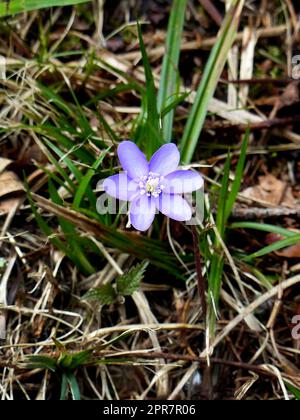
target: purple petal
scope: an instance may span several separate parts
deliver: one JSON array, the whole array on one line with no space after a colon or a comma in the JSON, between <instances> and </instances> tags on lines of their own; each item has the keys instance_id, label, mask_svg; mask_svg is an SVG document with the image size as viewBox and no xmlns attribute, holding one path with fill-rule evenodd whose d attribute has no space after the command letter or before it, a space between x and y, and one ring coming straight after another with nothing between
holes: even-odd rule
<instances>
[{"instance_id":1,"label":"purple petal","mask_svg":"<svg viewBox=\"0 0 300 420\"><path fill-rule=\"evenodd\" d=\"M158 149L152 157L149 165L150 171L162 175L166 175L176 170L178 166L180 159L180 155L177 146L174 144L170 143L164 145Z\"/></svg>"},{"instance_id":2,"label":"purple petal","mask_svg":"<svg viewBox=\"0 0 300 420\"><path fill-rule=\"evenodd\" d=\"M202 177L199 173L189 170L178 170L167 175L163 181L164 189L164 193L175 194L190 193L199 189L202 187L204 182Z\"/></svg>"},{"instance_id":3,"label":"purple petal","mask_svg":"<svg viewBox=\"0 0 300 420\"><path fill-rule=\"evenodd\" d=\"M130 201L138 194L139 188L137 183L128 177L126 173L120 173L107 178L104 182L103 186L106 193L115 198L126 201Z\"/></svg>"},{"instance_id":4,"label":"purple petal","mask_svg":"<svg viewBox=\"0 0 300 420\"><path fill-rule=\"evenodd\" d=\"M149 171L149 166L146 157L140 150L136 145L136 144L130 141L123 141L118 148L118 156L121 164L123 168L127 173L130 178L135 179L139 179L143 177L148 175Z\"/></svg>"},{"instance_id":5,"label":"purple petal","mask_svg":"<svg viewBox=\"0 0 300 420\"><path fill-rule=\"evenodd\" d=\"M130 219L131 223L135 229L142 231L146 231L151 225L154 219L156 210L155 203L154 199L146 195L142 195L132 202L130 206Z\"/></svg>"},{"instance_id":6,"label":"purple petal","mask_svg":"<svg viewBox=\"0 0 300 420\"><path fill-rule=\"evenodd\" d=\"M156 205L160 212L172 219L179 221L189 221L192 217L192 212L191 208L185 199L184 199L179 195L174 195L162 193L156 200Z\"/></svg>"}]
</instances>

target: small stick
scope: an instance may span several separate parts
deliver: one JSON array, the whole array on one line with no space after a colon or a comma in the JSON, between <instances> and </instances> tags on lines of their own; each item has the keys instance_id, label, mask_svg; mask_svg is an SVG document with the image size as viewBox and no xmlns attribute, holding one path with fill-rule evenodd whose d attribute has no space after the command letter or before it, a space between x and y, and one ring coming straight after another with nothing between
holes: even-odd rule
<instances>
[{"instance_id":1,"label":"small stick","mask_svg":"<svg viewBox=\"0 0 300 420\"><path fill-rule=\"evenodd\" d=\"M293 117L277 118L269 119L261 122L249 124L233 124L229 122L217 121L212 123L208 121L205 125L205 129L226 130L236 130L241 133L245 132L249 127L251 131L256 131L274 128L275 127L286 127L287 125L291 125L295 123L300 121L300 115L294 115Z\"/></svg>"},{"instance_id":2,"label":"small stick","mask_svg":"<svg viewBox=\"0 0 300 420\"><path fill-rule=\"evenodd\" d=\"M276 208L264 208L250 207L246 208L240 207L235 207L232 212L232 217L237 219L246 220L250 220L263 219L277 217L290 217L294 216L296 217L300 217L300 207L295 209L282 207Z\"/></svg>"},{"instance_id":3,"label":"small stick","mask_svg":"<svg viewBox=\"0 0 300 420\"><path fill-rule=\"evenodd\" d=\"M199 0L200 4L201 4L212 19L218 26L221 26L222 24L223 18L219 11L218 10L210 0Z\"/></svg>"},{"instance_id":4,"label":"small stick","mask_svg":"<svg viewBox=\"0 0 300 420\"><path fill-rule=\"evenodd\" d=\"M194 41L184 42L181 47L181 51L200 50L210 50L214 46L217 41L217 37L215 36L207 39ZM262 28L257 30L257 38L267 38L281 36L285 34L287 29L286 25L284 24L274 27L266 28ZM154 57L157 59L165 54L165 46L159 46L151 49L147 52L149 57ZM124 60L135 60L141 56L140 51L132 51L130 52L118 54L118 57ZM237 42L241 43L243 38L243 32L239 32L236 36L234 42L238 43Z\"/></svg>"},{"instance_id":5,"label":"small stick","mask_svg":"<svg viewBox=\"0 0 300 420\"><path fill-rule=\"evenodd\" d=\"M190 355L184 354L186 355L175 354L164 352L157 352L151 351L147 352L132 351L134 352L125 352L114 354L111 352L106 352L95 355L98 357L104 356L107 357L120 357L122 354L122 357L127 357L147 359L158 358L164 358L168 360L175 361L198 362L200 366L204 367L207 366L206 361L198 356ZM265 369L263 365L256 365L248 363L217 358L212 357L211 360L212 364L218 365L222 365L238 369L248 370L256 372L269 377L277 376L270 371Z\"/></svg>"},{"instance_id":6,"label":"small stick","mask_svg":"<svg viewBox=\"0 0 300 420\"><path fill-rule=\"evenodd\" d=\"M252 85L259 84L265 84L282 85L291 84L289 83L295 82L295 80L291 78L283 78L279 79L273 78L266 77L262 78L243 79L231 80L220 79L220 83L221 82L225 84L238 84L236 85L244 84L248 84Z\"/></svg>"}]
</instances>

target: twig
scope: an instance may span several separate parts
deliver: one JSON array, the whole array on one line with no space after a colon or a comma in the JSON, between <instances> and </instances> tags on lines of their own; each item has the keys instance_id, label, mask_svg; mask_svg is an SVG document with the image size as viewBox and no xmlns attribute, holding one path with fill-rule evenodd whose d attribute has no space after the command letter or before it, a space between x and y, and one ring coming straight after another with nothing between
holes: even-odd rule
<instances>
[{"instance_id":1,"label":"twig","mask_svg":"<svg viewBox=\"0 0 300 420\"><path fill-rule=\"evenodd\" d=\"M267 84L280 85L278 86L289 84L295 81L291 78L280 78L282 79L270 78L266 77L264 78L258 78L244 79L230 80L220 79L220 82L227 84L238 84L236 85L245 84L253 85L258 84Z\"/></svg>"},{"instance_id":2,"label":"twig","mask_svg":"<svg viewBox=\"0 0 300 420\"><path fill-rule=\"evenodd\" d=\"M201 358L197 356L189 355L181 355L163 352L152 352L154 351L144 352L135 351L131 352L125 352L114 354L110 352L107 355L105 352L105 357L120 357L122 354L122 357L142 358L147 359L158 358L162 358L173 361L177 361L198 362L200 366L207 367L207 362ZM257 372L263 374L263 375L272 377L276 375L271 372L266 370L263 365L255 365L247 363L236 361L227 360L219 358L210 358L211 364L222 365L239 369L249 370ZM103 358L103 352L98 356Z\"/></svg>"},{"instance_id":3,"label":"twig","mask_svg":"<svg viewBox=\"0 0 300 420\"><path fill-rule=\"evenodd\" d=\"M204 8L209 15L214 21L218 26L221 26L223 19L223 18L219 11L218 10L210 0L199 0L200 3Z\"/></svg>"},{"instance_id":4,"label":"twig","mask_svg":"<svg viewBox=\"0 0 300 420\"><path fill-rule=\"evenodd\" d=\"M98 354L93 352L93 356L98 359L118 357L117 358L121 356L125 358L156 359L162 359L174 361L178 361L195 362L199 363L199 365L204 367L207 366L206 361L201 358L197 356L189 355L171 354L173 353L159 352L149 351L145 352L141 351L123 352L116 352L106 351L104 352L102 351ZM227 360L219 358L211 358L210 360L212 364L228 366L229 367L240 369L253 371L269 377L277 377L276 375L269 371L265 369L263 365L257 365L235 361ZM13 363L8 360L2 360L0 363L0 367L7 367L22 370L25 368L17 363ZM57 357L60 355L52 352L51 354L43 353L44 356L49 356L53 358ZM117 363L119 364L119 359Z\"/></svg>"},{"instance_id":5,"label":"twig","mask_svg":"<svg viewBox=\"0 0 300 420\"><path fill-rule=\"evenodd\" d=\"M295 209L279 207L280 208L265 208L249 207L245 208L241 207L234 207L232 213L232 217L236 219L248 220L265 219L267 218L293 216L300 217L300 207Z\"/></svg>"},{"instance_id":6,"label":"twig","mask_svg":"<svg viewBox=\"0 0 300 420\"><path fill-rule=\"evenodd\" d=\"M200 41L192 41L183 43L181 47L181 51L200 50L210 50L215 44L217 40L217 36ZM257 29L257 38L267 38L280 36L284 34L287 29L285 24L274 27L261 29ZM165 54L165 46L159 46L148 51L148 56L157 58ZM135 60L139 57L141 57L141 53L138 51L134 51L129 53L119 54L118 57L127 60ZM235 42L242 42L243 38L243 32L239 32L235 38Z\"/></svg>"},{"instance_id":7,"label":"twig","mask_svg":"<svg viewBox=\"0 0 300 420\"><path fill-rule=\"evenodd\" d=\"M242 133L246 131L249 127L251 131L258 131L270 128L277 127L285 127L300 121L300 115L296 115L292 117L280 118L275 118L256 123L244 124L232 124L229 122L218 121L214 122L207 122L205 125L205 129L235 130Z\"/></svg>"}]
</instances>

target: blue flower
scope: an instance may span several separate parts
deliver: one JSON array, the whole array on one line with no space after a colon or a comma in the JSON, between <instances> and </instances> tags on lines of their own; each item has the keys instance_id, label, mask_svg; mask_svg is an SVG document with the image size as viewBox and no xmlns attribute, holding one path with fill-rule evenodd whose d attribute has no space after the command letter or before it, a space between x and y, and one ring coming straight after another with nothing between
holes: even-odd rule
<instances>
[{"instance_id":1,"label":"blue flower","mask_svg":"<svg viewBox=\"0 0 300 420\"><path fill-rule=\"evenodd\" d=\"M199 189L203 186L203 179L199 173L189 170L177 170L180 160L180 154L176 145L171 143L163 145L160 149L155 152L148 163L146 157L134 143L130 141L123 141L118 148L118 156L124 171L105 180L103 185L106 193L111 196L118 199L130 202L130 221L134 228L141 231L145 231L151 226L157 210L172 219L179 221L189 221L192 217L192 210L189 204L181 195L185 193L190 193Z\"/></svg>"}]
</instances>

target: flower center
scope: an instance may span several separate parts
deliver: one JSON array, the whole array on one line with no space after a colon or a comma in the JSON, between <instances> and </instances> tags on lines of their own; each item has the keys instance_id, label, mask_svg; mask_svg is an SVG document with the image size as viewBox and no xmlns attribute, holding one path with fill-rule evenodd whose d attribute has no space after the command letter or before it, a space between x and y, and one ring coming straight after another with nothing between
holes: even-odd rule
<instances>
[{"instance_id":1,"label":"flower center","mask_svg":"<svg viewBox=\"0 0 300 420\"><path fill-rule=\"evenodd\" d=\"M165 187L162 183L164 177L152 172L149 172L149 175L142 178L139 183L140 190L140 194L142 195L147 194L147 196L149 196L158 197L162 192Z\"/></svg>"}]
</instances>

